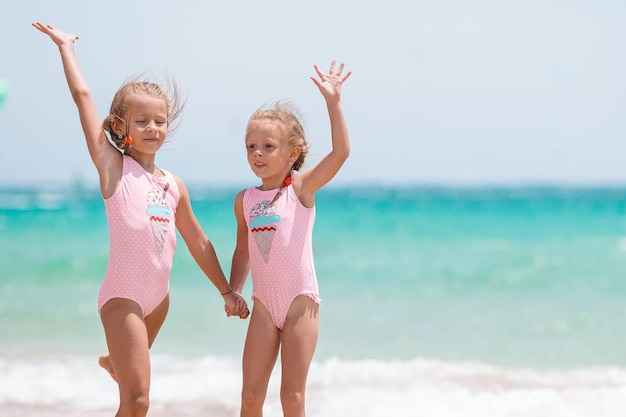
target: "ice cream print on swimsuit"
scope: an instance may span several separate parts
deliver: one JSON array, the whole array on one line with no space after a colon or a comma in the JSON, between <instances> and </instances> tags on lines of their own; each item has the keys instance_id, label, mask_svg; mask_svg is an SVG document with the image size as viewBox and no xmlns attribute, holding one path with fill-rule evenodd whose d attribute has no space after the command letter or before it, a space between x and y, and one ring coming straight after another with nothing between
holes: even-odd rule
<instances>
[{"instance_id":1,"label":"ice cream print on swimsuit","mask_svg":"<svg viewBox=\"0 0 626 417\"><path fill-rule=\"evenodd\" d=\"M147 213L150 217L150 221L155 239L156 244L160 255L162 252L166 236L169 226L171 211L167 204L165 194L169 185L168 183L165 188L154 188L148 192L147 199L148 206L146 210Z\"/></svg>"},{"instance_id":2,"label":"ice cream print on swimsuit","mask_svg":"<svg viewBox=\"0 0 626 417\"><path fill-rule=\"evenodd\" d=\"M263 201L253 206L250 212L250 222L249 226L260 253L267 264L270 252L277 224L280 222L281 216L275 213L275 207L271 201Z\"/></svg>"}]
</instances>

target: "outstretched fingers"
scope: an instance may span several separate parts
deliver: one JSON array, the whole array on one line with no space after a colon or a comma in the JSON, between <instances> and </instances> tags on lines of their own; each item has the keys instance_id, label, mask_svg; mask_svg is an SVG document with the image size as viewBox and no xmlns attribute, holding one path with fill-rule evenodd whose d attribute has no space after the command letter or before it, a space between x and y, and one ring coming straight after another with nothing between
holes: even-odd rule
<instances>
[{"instance_id":1,"label":"outstretched fingers","mask_svg":"<svg viewBox=\"0 0 626 417\"><path fill-rule=\"evenodd\" d=\"M320 79L324 80L325 73L321 70L317 64L314 64L314 68Z\"/></svg>"},{"instance_id":2,"label":"outstretched fingers","mask_svg":"<svg viewBox=\"0 0 626 417\"><path fill-rule=\"evenodd\" d=\"M31 24L33 25L32 26L45 33L47 33L47 30L49 30L48 26L50 26L50 28L52 28L51 25L44 25L43 23L39 22L35 22Z\"/></svg>"},{"instance_id":3,"label":"outstretched fingers","mask_svg":"<svg viewBox=\"0 0 626 417\"><path fill-rule=\"evenodd\" d=\"M32 27L33 26L40 31L52 37L52 33L57 30L54 26L47 24L49 25L44 25L43 23L39 22L36 22L32 23Z\"/></svg>"},{"instance_id":4,"label":"outstretched fingers","mask_svg":"<svg viewBox=\"0 0 626 417\"><path fill-rule=\"evenodd\" d=\"M35 22L31 25L41 32L48 35L57 45L61 45L67 43L72 43L80 37L73 34L67 34L52 25L48 24L46 25L40 22Z\"/></svg>"},{"instance_id":5,"label":"outstretched fingers","mask_svg":"<svg viewBox=\"0 0 626 417\"><path fill-rule=\"evenodd\" d=\"M325 97L338 97L340 93L340 89L342 85L350 76L352 72L348 71L344 74L345 64L341 62L337 68L337 60L332 60L328 74L322 71L316 63L314 68L319 78L314 77L310 77Z\"/></svg>"},{"instance_id":6,"label":"outstretched fingers","mask_svg":"<svg viewBox=\"0 0 626 417\"><path fill-rule=\"evenodd\" d=\"M335 75L339 78L342 83L353 73L349 71L345 74L342 76L343 71L345 66L344 63L341 63ZM333 60L329 74L332 74L335 66L335 61Z\"/></svg>"},{"instance_id":7,"label":"outstretched fingers","mask_svg":"<svg viewBox=\"0 0 626 417\"><path fill-rule=\"evenodd\" d=\"M336 64L336 60L332 60L331 63L329 71L329 74L333 74ZM343 68L343 64L341 64L341 68ZM341 70L340 71L341 73Z\"/></svg>"}]
</instances>

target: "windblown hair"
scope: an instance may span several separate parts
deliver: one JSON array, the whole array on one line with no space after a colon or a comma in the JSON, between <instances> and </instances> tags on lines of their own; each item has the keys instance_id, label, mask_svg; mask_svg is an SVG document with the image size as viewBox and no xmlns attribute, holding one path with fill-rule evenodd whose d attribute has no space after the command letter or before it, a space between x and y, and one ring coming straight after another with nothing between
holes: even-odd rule
<instances>
[{"instance_id":1,"label":"windblown hair","mask_svg":"<svg viewBox=\"0 0 626 417\"><path fill-rule=\"evenodd\" d=\"M291 103L282 101L278 101L271 105L264 105L255 111L249 118L246 133L246 140L251 132L251 124L256 121L263 120L269 120L277 124L283 132L290 146L298 146L301 151L299 156L293 165L293 170L299 170L303 165L309 150L309 145L305 137L304 129L302 125L299 110Z\"/></svg>"},{"instance_id":2,"label":"windblown hair","mask_svg":"<svg viewBox=\"0 0 626 417\"><path fill-rule=\"evenodd\" d=\"M155 98L164 100L167 106L168 137L172 136L178 126L173 123L179 117L182 112L185 102L181 97L179 87L173 79L168 77L164 87L150 80L141 80L138 78L132 79L121 86L114 96L108 116L104 119L102 127L109 135L111 140L115 146L126 153L129 151L130 144L126 143L125 138L128 133L128 123L126 123L127 129L126 135L118 136L114 131L114 123L119 122L128 122L129 114L129 110L132 106L132 102L134 97L145 95Z\"/></svg>"}]
</instances>

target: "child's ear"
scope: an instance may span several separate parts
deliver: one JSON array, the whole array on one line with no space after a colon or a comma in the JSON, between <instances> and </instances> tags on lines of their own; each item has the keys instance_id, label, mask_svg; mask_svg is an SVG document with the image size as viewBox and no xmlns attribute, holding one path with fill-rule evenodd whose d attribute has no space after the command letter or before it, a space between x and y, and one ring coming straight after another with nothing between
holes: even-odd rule
<instances>
[{"instance_id":1,"label":"child's ear","mask_svg":"<svg viewBox=\"0 0 626 417\"><path fill-rule=\"evenodd\" d=\"M111 123L111 124L113 131L116 135L125 135L125 132L124 127L122 122L115 120Z\"/></svg>"},{"instance_id":2,"label":"child's ear","mask_svg":"<svg viewBox=\"0 0 626 417\"><path fill-rule=\"evenodd\" d=\"M295 146L291 148L290 159L293 159L292 162L295 162L298 158L301 152L301 148L299 146Z\"/></svg>"}]
</instances>

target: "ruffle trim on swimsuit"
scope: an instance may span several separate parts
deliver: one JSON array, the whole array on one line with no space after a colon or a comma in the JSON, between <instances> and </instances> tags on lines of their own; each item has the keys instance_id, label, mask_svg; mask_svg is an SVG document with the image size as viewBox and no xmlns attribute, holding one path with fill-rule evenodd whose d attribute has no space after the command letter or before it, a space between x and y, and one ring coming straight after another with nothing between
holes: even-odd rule
<instances>
[{"instance_id":1,"label":"ruffle trim on swimsuit","mask_svg":"<svg viewBox=\"0 0 626 417\"><path fill-rule=\"evenodd\" d=\"M319 306L320 305L322 300L321 299L318 294L311 292L303 292L298 295L300 295L305 296L309 298L313 301Z\"/></svg>"}]
</instances>

